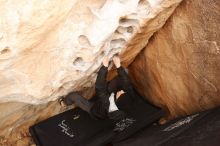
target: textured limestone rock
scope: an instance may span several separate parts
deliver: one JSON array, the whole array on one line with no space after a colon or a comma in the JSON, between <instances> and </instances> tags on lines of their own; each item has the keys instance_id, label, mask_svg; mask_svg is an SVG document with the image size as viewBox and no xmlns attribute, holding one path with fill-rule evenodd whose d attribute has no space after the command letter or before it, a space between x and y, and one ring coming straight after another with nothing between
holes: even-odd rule
<instances>
[{"instance_id":1,"label":"textured limestone rock","mask_svg":"<svg viewBox=\"0 0 220 146\"><path fill-rule=\"evenodd\" d=\"M163 26L167 19L172 13L181 0L88 0L46 0L42 1L36 0L1 0L0 5L0 103L0 121L0 145L6 146L27 145L31 143L28 139L29 135L27 131L28 127L33 124L61 111L61 107L55 102L50 102L45 104L41 104L48 101L57 99L57 97L64 95L73 90L82 90L93 85L97 71L100 66L103 56L107 56L111 57L116 53L121 53L121 57L125 66L129 65L140 51L147 43L149 38L159 29ZM40 104L32 105L26 103Z\"/></svg>"},{"instance_id":2,"label":"textured limestone rock","mask_svg":"<svg viewBox=\"0 0 220 146\"><path fill-rule=\"evenodd\" d=\"M35 123L43 120L47 118L64 110L64 109L59 106L57 102L50 102L47 104L35 106L33 105L28 105L24 103L12 102L14 103L1 103L0 106L0 112L1 110L0 119L0 146L28 146L33 143L31 140L30 135L28 132L28 128Z\"/></svg>"},{"instance_id":3,"label":"textured limestone rock","mask_svg":"<svg viewBox=\"0 0 220 146\"><path fill-rule=\"evenodd\" d=\"M157 32L149 42L146 48L138 56L129 69L134 82L139 92L148 97L148 99L156 105L163 107L168 111L169 118L175 118L173 117L184 115L214 107L220 104L220 47L220 0L185 0L175 11L172 17L167 22L164 27Z\"/></svg>"},{"instance_id":4,"label":"textured limestone rock","mask_svg":"<svg viewBox=\"0 0 220 146\"><path fill-rule=\"evenodd\" d=\"M149 37L164 24L167 19L181 0L89 0L47 0L43 1L35 0L4 0L0 2L0 83L0 102L15 101L38 104L53 100L60 96L64 95L73 90L81 90L85 87L89 87L93 85L97 70L100 66L103 57L106 56L112 57L116 53L122 53L128 65L136 55L146 44Z\"/></svg>"}]
</instances>

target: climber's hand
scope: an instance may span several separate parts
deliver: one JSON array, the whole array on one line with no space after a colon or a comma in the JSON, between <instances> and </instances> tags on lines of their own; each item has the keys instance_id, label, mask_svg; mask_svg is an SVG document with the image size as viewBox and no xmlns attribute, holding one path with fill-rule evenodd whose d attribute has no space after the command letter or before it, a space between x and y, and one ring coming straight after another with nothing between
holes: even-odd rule
<instances>
[{"instance_id":1,"label":"climber's hand","mask_svg":"<svg viewBox=\"0 0 220 146\"><path fill-rule=\"evenodd\" d=\"M117 92L116 95L116 99L117 99L126 92L123 91L125 90L121 90Z\"/></svg>"},{"instance_id":2,"label":"climber's hand","mask_svg":"<svg viewBox=\"0 0 220 146\"><path fill-rule=\"evenodd\" d=\"M108 57L104 57L103 62L102 62L105 67L108 67L109 63L109 61Z\"/></svg>"},{"instance_id":3,"label":"climber's hand","mask_svg":"<svg viewBox=\"0 0 220 146\"><path fill-rule=\"evenodd\" d=\"M118 56L114 56L113 59L114 65L115 63L116 68L119 68L121 66L120 59Z\"/></svg>"}]
</instances>

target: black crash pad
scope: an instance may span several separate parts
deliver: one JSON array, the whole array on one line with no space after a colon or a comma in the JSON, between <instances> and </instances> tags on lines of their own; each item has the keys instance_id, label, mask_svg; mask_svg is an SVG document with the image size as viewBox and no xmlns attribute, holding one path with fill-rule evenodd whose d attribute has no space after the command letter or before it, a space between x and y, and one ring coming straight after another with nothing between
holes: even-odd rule
<instances>
[{"instance_id":1,"label":"black crash pad","mask_svg":"<svg viewBox=\"0 0 220 146\"><path fill-rule=\"evenodd\" d=\"M152 124L152 125L148 127L143 129L130 138L124 141L123 141L113 145L116 146L147 146L145 145L154 146L219 146L220 144L220 107L214 109L198 113L185 117L174 120L164 125L158 125Z\"/></svg>"},{"instance_id":2,"label":"black crash pad","mask_svg":"<svg viewBox=\"0 0 220 146\"><path fill-rule=\"evenodd\" d=\"M69 110L65 112L50 118L35 125L31 127L30 128L30 132L37 146L67 146L82 145L86 145L85 143L89 138L94 136L95 135L108 136L107 133L113 129L113 125L111 121L109 120L95 120L90 117L86 112L78 108L74 108L76 109ZM103 143L108 143L109 138L107 136L107 139L100 142Z\"/></svg>"},{"instance_id":3,"label":"black crash pad","mask_svg":"<svg viewBox=\"0 0 220 146\"><path fill-rule=\"evenodd\" d=\"M78 108L73 109L60 114L41 122L34 125L29 129L35 143L39 146L87 146L85 145L92 146L103 146L111 142L115 143L125 139L132 135L143 127L147 126L160 118L163 114L162 110L150 104L138 96L136 102L130 106L126 112L127 112L126 118L122 120L117 122L110 120L98 120L91 118L89 114L82 110ZM120 105L128 106L127 100L123 99L125 100L120 100ZM117 130L117 132L114 131Z\"/></svg>"}]
</instances>

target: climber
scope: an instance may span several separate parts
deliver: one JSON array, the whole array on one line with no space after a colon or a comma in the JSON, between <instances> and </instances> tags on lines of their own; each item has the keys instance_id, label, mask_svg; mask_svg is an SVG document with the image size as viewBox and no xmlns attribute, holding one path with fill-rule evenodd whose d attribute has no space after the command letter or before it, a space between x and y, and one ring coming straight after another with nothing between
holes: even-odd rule
<instances>
[{"instance_id":1,"label":"climber","mask_svg":"<svg viewBox=\"0 0 220 146\"><path fill-rule=\"evenodd\" d=\"M60 102L66 105L70 105L74 103L74 104L90 114L93 117L97 119L105 119L107 118L115 120L120 120L124 118L125 116L126 107L127 108L133 103L135 95L134 96L134 91L132 85L124 68L121 66L120 59L117 55L113 57L113 62L117 69L118 74L119 75L112 80L113 81L108 82L106 81L107 73L108 73L109 59L105 57L102 63L102 66L99 71L98 74L95 85L96 91L96 95L97 99L93 102L86 99L76 92L73 92L66 96L67 97L61 98ZM128 102L127 106L120 105L119 98L119 96L121 100L121 98L125 98Z\"/></svg>"},{"instance_id":2,"label":"climber","mask_svg":"<svg viewBox=\"0 0 220 146\"><path fill-rule=\"evenodd\" d=\"M61 104L69 105L74 104L79 107L54 116L44 121L34 125L30 128L30 132L35 141L43 146L51 145L55 146L66 145L88 146L107 145L107 143L117 143L126 139L143 128L152 124L160 118L161 118L163 114L162 110L151 105L140 97L133 88L130 82L127 74L125 70L121 65L119 57L113 57L113 62L117 69L118 75L109 82L106 81L108 71L109 61L106 57L103 61L103 64L98 73L95 85L96 95L92 99L88 100L75 91L65 97L60 99ZM44 136L49 135L51 136Z\"/></svg>"}]
</instances>

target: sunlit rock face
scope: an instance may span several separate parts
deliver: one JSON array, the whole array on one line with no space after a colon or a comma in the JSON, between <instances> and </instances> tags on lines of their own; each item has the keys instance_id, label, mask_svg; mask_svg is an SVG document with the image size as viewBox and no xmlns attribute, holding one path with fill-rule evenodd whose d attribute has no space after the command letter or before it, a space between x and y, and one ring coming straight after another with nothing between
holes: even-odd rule
<instances>
[{"instance_id":1,"label":"sunlit rock face","mask_svg":"<svg viewBox=\"0 0 220 146\"><path fill-rule=\"evenodd\" d=\"M46 104L42 105L35 106L33 105L28 105L24 103L12 102L10 103L1 103L0 106L0 112L1 110L0 119L0 146L29 146L34 143L33 142L28 131L28 128L35 123L39 122L47 118L64 110L64 108L60 106L59 106L58 102L50 102Z\"/></svg>"},{"instance_id":2,"label":"sunlit rock face","mask_svg":"<svg viewBox=\"0 0 220 146\"><path fill-rule=\"evenodd\" d=\"M167 110L168 118L172 118L211 108L220 105L220 44L220 0L184 0L175 11L171 18L167 22L164 27L157 32L149 42L146 48L138 56L131 66L130 69L131 76L137 88L141 94L147 96L148 99L155 104Z\"/></svg>"},{"instance_id":3,"label":"sunlit rock face","mask_svg":"<svg viewBox=\"0 0 220 146\"><path fill-rule=\"evenodd\" d=\"M0 5L0 103L0 145L9 146L31 145L28 132L28 127L33 124L60 112L62 110L56 101L47 103L47 101L54 100L58 97L66 94L73 90L84 90L84 88L93 86L97 71L101 65L102 57L107 56L111 57L119 52L124 65L127 66L133 61L135 57L146 45L150 37L163 26L168 18L173 12L181 0L88 0L46 0L42 1L36 0L1 0ZM31 105L26 103L38 104L40 105Z\"/></svg>"},{"instance_id":4,"label":"sunlit rock face","mask_svg":"<svg viewBox=\"0 0 220 146\"><path fill-rule=\"evenodd\" d=\"M181 0L91 0L46 0L42 1L36 0L2 0L0 3L0 89L0 102L15 101L37 104L49 101L54 100L58 97L66 94L73 90L82 90L83 88L92 86L96 77L96 73L101 64L102 59L105 55L111 57L117 53L121 53L127 65L132 61L137 54L146 44L150 36L162 26Z\"/></svg>"}]
</instances>

